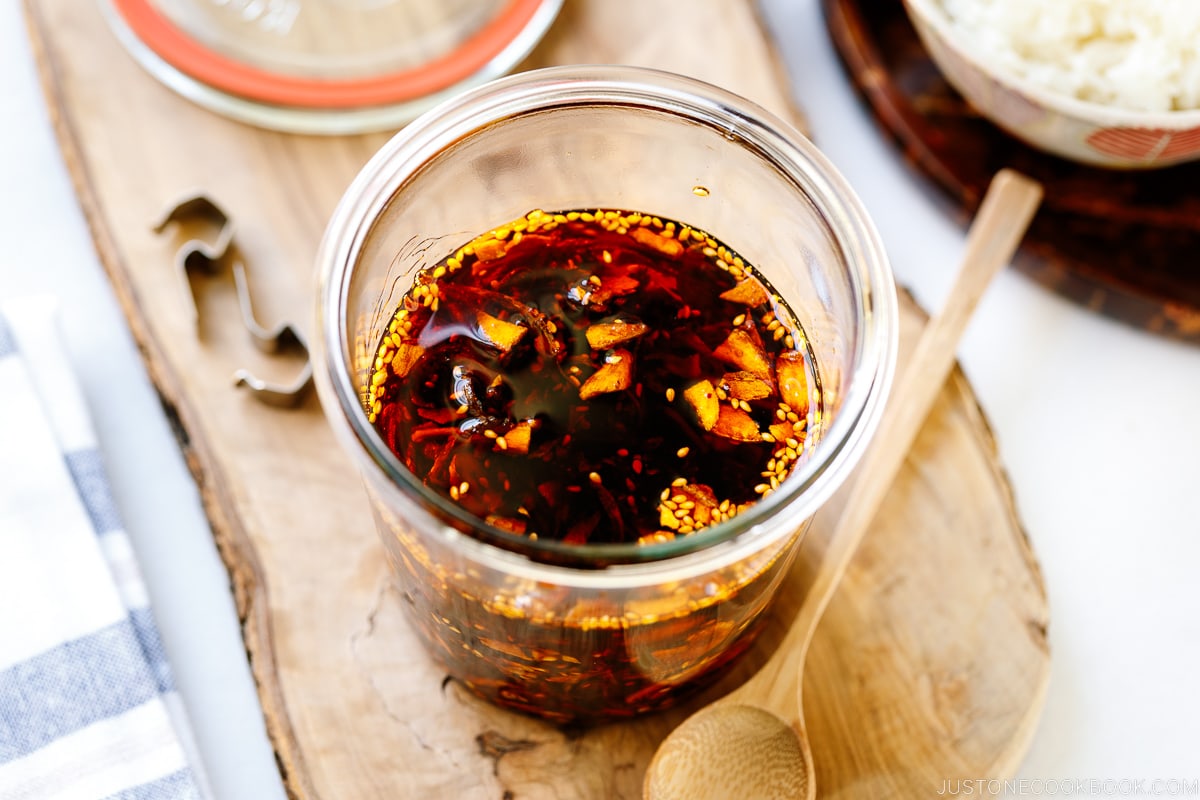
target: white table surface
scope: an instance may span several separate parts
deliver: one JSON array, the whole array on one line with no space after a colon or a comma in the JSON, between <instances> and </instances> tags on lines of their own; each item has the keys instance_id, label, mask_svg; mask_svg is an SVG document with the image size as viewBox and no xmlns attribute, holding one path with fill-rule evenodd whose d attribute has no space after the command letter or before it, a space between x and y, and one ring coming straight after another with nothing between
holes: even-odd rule
<instances>
[{"instance_id":1,"label":"white table surface","mask_svg":"<svg viewBox=\"0 0 1200 800\"><path fill-rule=\"evenodd\" d=\"M961 349L961 359L992 424L1019 508L1044 572L1050 598L1053 675L1044 716L1020 775L1033 779L1200 778L1200 348L1173 343L1088 313L1048 293L1017 273L1006 273L987 294ZM219 561L196 492L97 258L57 148L37 81L18 3L0 3L0 226L6 250L0 261L0 301L39 291L59 296L70 355L94 417L119 506L138 551L178 684L191 712L211 782L219 800L270 800L284 797L240 640L226 573ZM827 38L816 0L763 0L768 22L779 39L797 98L810 116L815 139L855 186L881 231L899 280L929 308L941 301L963 234L916 182L858 105ZM993 776L955 775L946 778L966 780Z\"/></svg>"}]
</instances>

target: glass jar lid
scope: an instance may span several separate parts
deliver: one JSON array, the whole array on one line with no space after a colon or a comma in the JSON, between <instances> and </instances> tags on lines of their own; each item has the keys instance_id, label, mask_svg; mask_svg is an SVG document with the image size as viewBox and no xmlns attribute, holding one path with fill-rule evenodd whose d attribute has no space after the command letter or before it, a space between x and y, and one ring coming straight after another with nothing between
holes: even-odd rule
<instances>
[{"instance_id":1,"label":"glass jar lid","mask_svg":"<svg viewBox=\"0 0 1200 800\"><path fill-rule=\"evenodd\" d=\"M537 44L557 14L561 0L283 0L101 0L115 32L132 55L159 80L186 97L217 112L254 125L297 132L334 134L383 129L403 124L448 95L505 74Z\"/></svg>"}]
</instances>

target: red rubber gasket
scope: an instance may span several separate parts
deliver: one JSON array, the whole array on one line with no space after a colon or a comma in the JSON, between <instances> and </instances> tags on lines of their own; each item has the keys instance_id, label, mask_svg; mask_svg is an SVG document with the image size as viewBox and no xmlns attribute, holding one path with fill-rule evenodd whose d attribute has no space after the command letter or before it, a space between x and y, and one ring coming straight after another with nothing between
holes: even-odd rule
<instances>
[{"instance_id":1,"label":"red rubber gasket","mask_svg":"<svg viewBox=\"0 0 1200 800\"><path fill-rule=\"evenodd\" d=\"M479 72L519 36L542 5L542 0L511 0L494 19L453 51L419 67L363 79L345 80L322 80L277 74L236 61L206 47L190 37L168 19L148 0L111 0L114 7L137 37L159 57L176 69L202 83L231 95L275 105L325 109L339 109L396 104L416 99L445 89Z\"/></svg>"}]
</instances>

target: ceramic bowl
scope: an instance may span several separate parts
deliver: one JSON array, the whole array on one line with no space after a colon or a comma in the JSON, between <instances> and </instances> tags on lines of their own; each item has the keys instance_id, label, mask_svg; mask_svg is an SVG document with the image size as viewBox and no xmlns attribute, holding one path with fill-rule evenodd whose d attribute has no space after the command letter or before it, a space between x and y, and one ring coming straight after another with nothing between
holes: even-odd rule
<instances>
[{"instance_id":1,"label":"ceramic bowl","mask_svg":"<svg viewBox=\"0 0 1200 800\"><path fill-rule=\"evenodd\" d=\"M984 52L973 51L960 31L956 30L937 0L904 0L908 15L930 55L950 83L986 117L1006 131L1034 147L1071 160L1108 168L1129 169L1161 168L1200 158L1200 110L1161 112L1143 112L1088 102L1046 89L993 63Z\"/></svg>"}]
</instances>

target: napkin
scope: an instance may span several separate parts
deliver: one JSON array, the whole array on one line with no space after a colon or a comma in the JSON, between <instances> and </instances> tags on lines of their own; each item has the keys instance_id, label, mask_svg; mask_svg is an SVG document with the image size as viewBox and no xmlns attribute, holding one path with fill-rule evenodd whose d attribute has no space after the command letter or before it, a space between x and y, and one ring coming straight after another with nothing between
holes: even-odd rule
<instances>
[{"instance_id":1,"label":"napkin","mask_svg":"<svg viewBox=\"0 0 1200 800\"><path fill-rule=\"evenodd\" d=\"M84 401L56 331L54 300L43 298L0 307L0 800L171 800L209 797L181 700L176 690L129 537L121 526Z\"/></svg>"}]
</instances>

